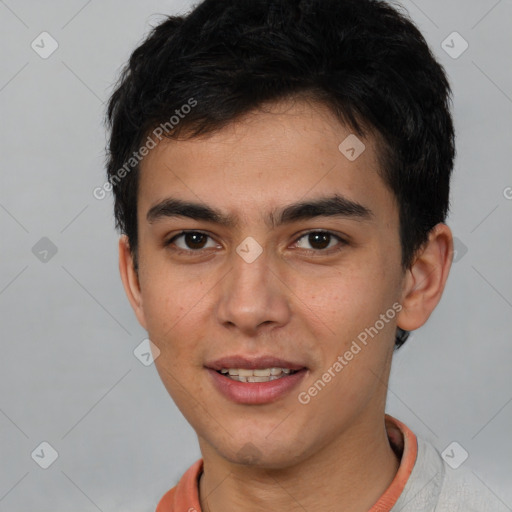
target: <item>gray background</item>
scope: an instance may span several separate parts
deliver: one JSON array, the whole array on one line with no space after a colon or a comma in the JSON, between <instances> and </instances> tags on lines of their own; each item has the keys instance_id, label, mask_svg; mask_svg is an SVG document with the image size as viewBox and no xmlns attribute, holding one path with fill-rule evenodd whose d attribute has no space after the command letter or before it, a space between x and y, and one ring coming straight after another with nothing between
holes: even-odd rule
<instances>
[{"instance_id":1,"label":"gray background","mask_svg":"<svg viewBox=\"0 0 512 512\"><path fill-rule=\"evenodd\" d=\"M111 197L97 201L91 191L104 183L104 105L120 68L137 44L162 15L187 11L191 1L44 1L0 0L1 68L0 72L1 146L0 227L1 231L0 274L1 349L0 366L0 511L153 511L160 497L200 455L194 433L169 398L153 366L145 367L132 353L145 337L124 295L117 269L117 236L114 232ZM456 440L470 455L465 463L512 511L512 395L510 326L512 314L512 199L511 147L512 121L512 0L429 0L403 2L448 72L453 88L458 150L449 223L458 239L458 254L442 302L431 318L395 356L387 409L441 450ZM49 32L60 47L45 60L30 47L43 30ZM45 471L30 455L45 440L59 453L55 462ZM457 59L449 56L440 44L456 30L470 45ZM58 250L53 256L47 241L38 242L46 236ZM461 49L459 40L452 40L452 52Z\"/></svg>"}]
</instances>

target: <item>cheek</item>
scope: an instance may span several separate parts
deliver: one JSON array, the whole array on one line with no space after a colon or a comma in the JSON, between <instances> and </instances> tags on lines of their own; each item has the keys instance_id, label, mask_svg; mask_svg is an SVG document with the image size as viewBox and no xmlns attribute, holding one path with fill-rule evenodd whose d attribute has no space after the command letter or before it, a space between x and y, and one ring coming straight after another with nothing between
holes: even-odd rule
<instances>
[{"instance_id":1,"label":"cheek","mask_svg":"<svg viewBox=\"0 0 512 512\"><path fill-rule=\"evenodd\" d=\"M394 339L396 312L392 305L398 306L397 299L399 292L398 280L393 274L393 268L390 264L388 271L378 262L373 261L358 265L352 265L338 272L324 284L323 290L317 294L309 293L311 308L303 308L303 312L315 323L315 317L321 318L320 328L326 342L319 349L323 354L324 363L329 367L340 356L351 350L358 353L348 357L354 357L348 366L352 367L369 364L373 366L387 356L391 344ZM356 359L359 363L353 364Z\"/></svg>"},{"instance_id":2,"label":"cheek","mask_svg":"<svg viewBox=\"0 0 512 512\"><path fill-rule=\"evenodd\" d=\"M173 331L177 328L197 301L194 294L193 278L188 277L186 272L178 267L169 264L165 251L157 250L151 246L148 240L145 245L139 246L146 248L140 252L139 271L142 303L149 333L157 337L165 337L165 333L172 336Z\"/></svg>"},{"instance_id":3,"label":"cheek","mask_svg":"<svg viewBox=\"0 0 512 512\"><path fill-rule=\"evenodd\" d=\"M190 337L183 337L181 333L185 329L192 309L197 300L189 293L167 272L163 269L159 272L157 267L153 267L155 271L150 274L146 272L141 279L141 292L143 308L149 337L162 351L162 356L169 352L181 349L179 342Z\"/></svg>"},{"instance_id":4,"label":"cheek","mask_svg":"<svg viewBox=\"0 0 512 512\"><path fill-rule=\"evenodd\" d=\"M163 282L151 287L147 286L142 295L144 313L146 318L148 331L150 338L154 336L154 342L166 340L167 334L172 332L175 325L179 324L179 320L183 315L183 305L179 305L172 292L166 287L162 286Z\"/></svg>"},{"instance_id":5,"label":"cheek","mask_svg":"<svg viewBox=\"0 0 512 512\"><path fill-rule=\"evenodd\" d=\"M315 309L322 312L322 316L328 325L341 326L344 332L352 327L365 326L369 322L373 322L391 306L395 287L385 275L385 271L375 265L361 266L354 266L346 268L338 272L326 281L322 291L317 294L310 294L314 299Z\"/></svg>"}]
</instances>

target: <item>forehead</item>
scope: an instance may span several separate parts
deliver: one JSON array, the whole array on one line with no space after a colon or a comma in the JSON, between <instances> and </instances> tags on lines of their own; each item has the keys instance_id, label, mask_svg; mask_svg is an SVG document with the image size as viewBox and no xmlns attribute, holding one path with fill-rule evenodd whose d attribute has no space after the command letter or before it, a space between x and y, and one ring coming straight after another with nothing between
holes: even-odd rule
<instances>
[{"instance_id":1,"label":"forehead","mask_svg":"<svg viewBox=\"0 0 512 512\"><path fill-rule=\"evenodd\" d=\"M272 211L284 205L316 197L324 197L338 194L371 210L387 210L387 216L393 213L393 196L379 175L379 154L376 140L371 134L364 138L356 136L351 129L339 122L327 108L317 103L295 101L271 104L260 110L252 112L209 135L178 140L162 139L141 162L138 195L138 215L140 220L145 219L151 208L169 197L202 203L225 213L234 222L258 218L265 222L272 218Z\"/></svg>"}]
</instances>

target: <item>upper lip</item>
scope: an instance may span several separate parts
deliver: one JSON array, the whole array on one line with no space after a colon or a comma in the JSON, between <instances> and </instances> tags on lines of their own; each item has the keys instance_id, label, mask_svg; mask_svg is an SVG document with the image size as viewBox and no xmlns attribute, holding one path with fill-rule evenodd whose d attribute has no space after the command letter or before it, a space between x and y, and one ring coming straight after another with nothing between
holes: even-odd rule
<instances>
[{"instance_id":1,"label":"upper lip","mask_svg":"<svg viewBox=\"0 0 512 512\"><path fill-rule=\"evenodd\" d=\"M306 367L302 364L267 355L256 357L252 357L233 355L220 358L205 364L206 367L217 371L224 369L239 369L237 368L246 369L284 368L295 370L300 370Z\"/></svg>"}]
</instances>

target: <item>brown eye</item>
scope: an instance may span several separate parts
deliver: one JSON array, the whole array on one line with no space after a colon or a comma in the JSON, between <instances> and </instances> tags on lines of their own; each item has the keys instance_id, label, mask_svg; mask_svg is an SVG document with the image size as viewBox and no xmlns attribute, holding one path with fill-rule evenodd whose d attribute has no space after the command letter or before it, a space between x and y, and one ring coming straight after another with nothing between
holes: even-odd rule
<instances>
[{"instance_id":1,"label":"brown eye","mask_svg":"<svg viewBox=\"0 0 512 512\"><path fill-rule=\"evenodd\" d=\"M179 251L185 252L189 252L200 251L201 249L208 248L206 245L207 241L212 238L204 233L200 232L192 231L187 232L183 232L175 236L168 241L165 245L170 246L175 245ZM215 247L214 242L210 247ZM176 242L180 239L180 243Z\"/></svg>"},{"instance_id":2,"label":"brown eye","mask_svg":"<svg viewBox=\"0 0 512 512\"><path fill-rule=\"evenodd\" d=\"M207 238L205 234L199 233L187 233L183 235L183 239L188 248L195 249L203 249Z\"/></svg>"},{"instance_id":3,"label":"brown eye","mask_svg":"<svg viewBox=\"0 0 512 512\"><path fill-rule=\"evenodd\" d=\"M306 233L300 237L296 243L298 247L308 250L312 250L318 252L335 247L337 242L343 245L346 243L343 239L336 235L330 232L326 231L315 231ZM302 246L300 240L305 239L306 243L310 245L310 247Z\"/></svg>"}]
</instances>

